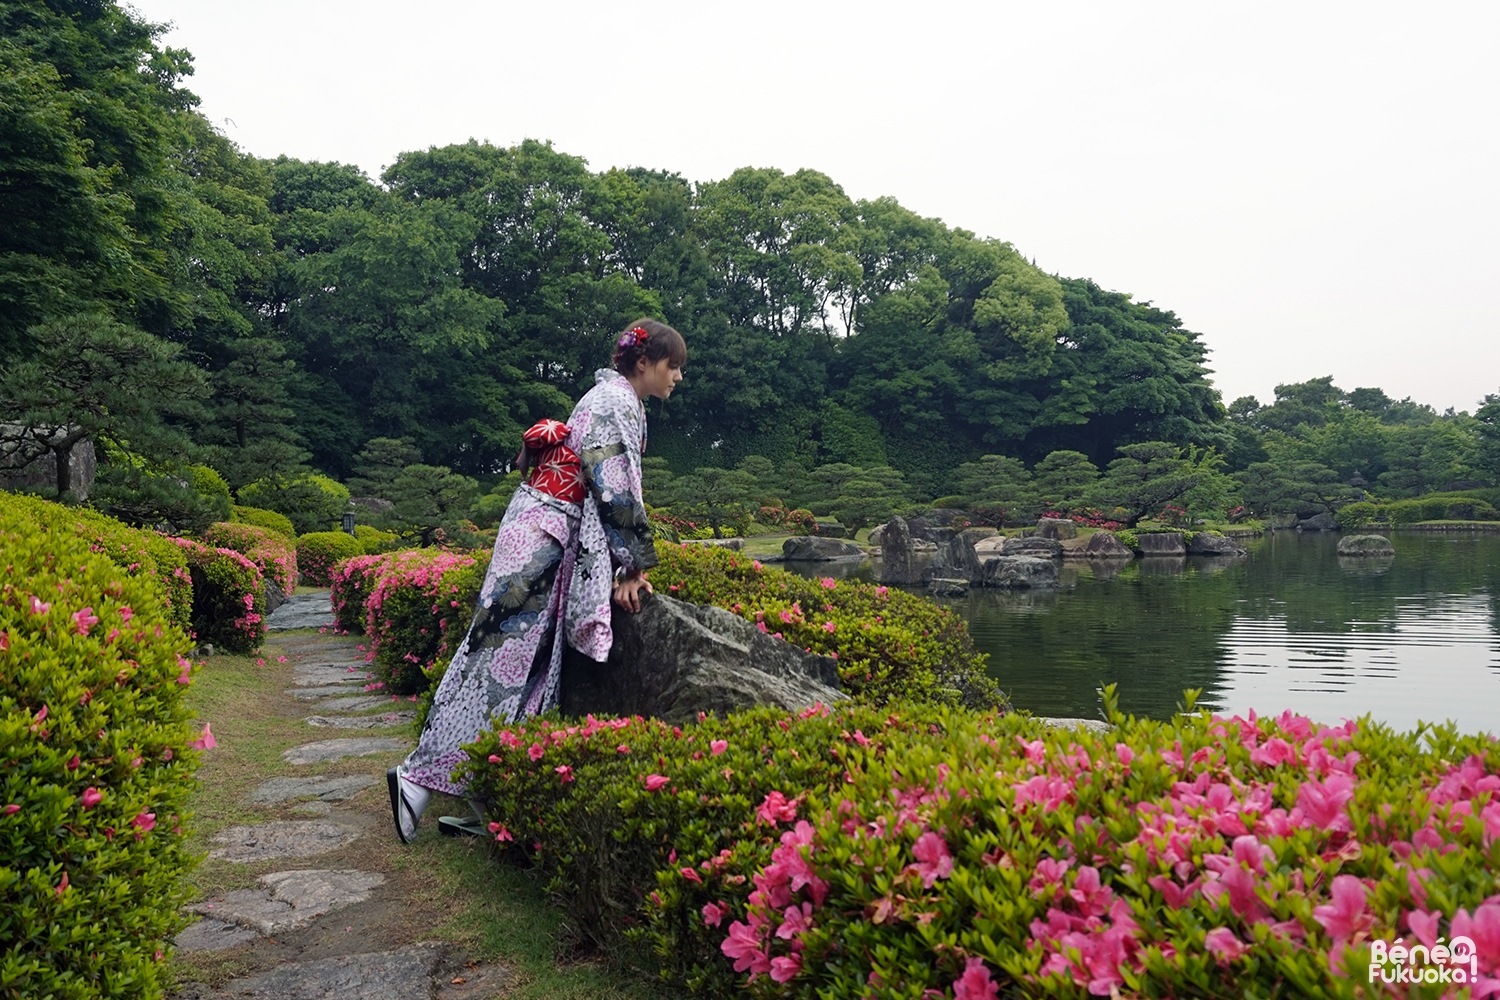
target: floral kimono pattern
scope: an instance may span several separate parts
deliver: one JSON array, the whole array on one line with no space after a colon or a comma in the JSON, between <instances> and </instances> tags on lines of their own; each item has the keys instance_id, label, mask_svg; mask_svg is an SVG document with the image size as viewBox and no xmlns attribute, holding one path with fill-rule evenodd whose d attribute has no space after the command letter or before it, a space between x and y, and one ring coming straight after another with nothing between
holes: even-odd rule
<instances>
[{"instance_id":1,"label":"floral kimono pattern","mask_svg":"<svg viewBox=\"0 0 1500 1000\"><path fill-rule=\"evenodd\" d=\"M464 789L453 781L453 770L468 759L462 749L495 721L510 722L556 708L559 697L564 641L598 662L607 660L612 640L610 607L615 574L647 569L657 562L641 491L641 459L646 443L645 409L628 381L612 369L602 369L568 421L566 448L578 456L586 489L576 503L574 490L558 490L564 498L545 492L546 479L519 486L502 521L471 626L438 686L419 744L403 764L403 776L430 789L460 796Z\"/></svg>"}]
</instances>

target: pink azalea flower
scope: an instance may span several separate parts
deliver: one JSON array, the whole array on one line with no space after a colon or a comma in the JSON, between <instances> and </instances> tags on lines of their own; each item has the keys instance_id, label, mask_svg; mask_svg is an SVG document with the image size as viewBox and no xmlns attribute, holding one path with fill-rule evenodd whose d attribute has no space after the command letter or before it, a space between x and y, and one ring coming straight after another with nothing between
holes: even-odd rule
<instances>
[{"instance_id":1,"label":"pink azalea flower","mask_svg":"<svg viewBox=\"0 0 1500 1000\"><path fill-rule=\"evenodd\" d=\"M1053 885L1060 885L1066 872L1073 862L1067 859L1059 860L1048 857L1038 861L1033 877L1027 885L1034 892Z\"/></svg>"},{"instance_id":2,"label":"pink azalea flower","mask_svg":"<svg viewBox=\"0 0 1500 1000\"><path fill-rule=\"evenodd\" d=\"M948 877L953 871L954 863L945 840L939 833L928 831L918 838L911 851L919 863L913 867L922 880L924 887L930 888L936 880Z\"/></svg>"},{"instance_id":3,"label":"pink azalea flower","mask_svg":"<svg viewBox=\"0 0 1500 1000\"><path fill-rule=\"evenodd\" d=\"M1413 910L1406 914L1406 922L1415 937L1430 949L1436 943L1439 927L1440 911L1435 910L1429 913L1419 910Z\"/></svg>"},{"instance_id":4,"label":"pink azalea flower","mask_svg":"<svg viewBox=\"0 0 1500 1000\"><path fill-rule=\"evenodd\" d=\"M998 985L994 982L988 969L981 958L970 956L966 961L964 972L953 984L954 1000L998 1000Z\"/></svg>"},{"instance_id":5,"label":"pink azalea flower","mask_svg":"<svg viewBox=\"0 0 1500 1000\"><path fill-rule=\"evenodd\" d=\"M773 826L780 822L788 822L796 819L797 805L795 800L789 800L779 791L772 790L765 798L757 810L757 816L760 821Z\"/></svg>"},{"instance_id":6,"label":"pink azalea flower","mask_svg":"<svg viewBox=\"0 0 1500 1000\"><path fill-rule=\"evenodd\" d=\"M99 619L93 612L92 606L82 609L71 616L77 629L79 635L88 635L91 628L98 623Z\"/></svg>"},{"instance_id":7,"label":"pink azalea flower","mask_svg":"<svg viewBox=\"0 0 1500 1000\"><path fill-rule=\"evenodd\" d=\"M659 790L668 784L671 780L668 776L657 774L651 774L644 777L644 782L646 790L652 792Z\"/></svg>"},{"instance_id":8,"label":"pink azalea flower","mask_svg":"<svg viewBox=\"0 0 1500 1000\"><path fill-rule=\"evenodd\" d=\"M825 632L832 633L836 632L836 624L832 621L825 621L822 627Z\"/></svg>"},{"instance_id":9,"label":"pink azalea flower","mask_svg":"<svg viewBox=\"0 0 1500 1000\"><path fill-rule=\"evenodd\" d=\"M154 813L139 813L132 821L132 825L136 827L139 833L150 832L156 826L156 817Z\"/></svg>"},{"instance_id":10,"label":"pink azalea flower","mask_svg":"<svg viewBox=\"0 0 1500 1000\"><path fill-rule=\"evenodd\" d=\"M132 608L128 606L123 606L118 610L122 621L128 623L134 615L134 612Z\"/></svg>"},{"instance_id":11,"label":"pink azalea flower","mask_svg":"<svg viewBox=\"0 0 1500 1000\"><path fill-rule=\"evenodd\" d=\"M30 603L31 612L35 615L46 615L50 610L51 604L41 601L35 596L30 596Z\"/></svg>"},{"instance_id":12,"label":"pink azalea flower","mask_svg":"<svg viewBox=\"0 0 1500 1000\"><path fill-rule=\"evenodd\" d=\"M559 765L553 769L560 777L561 783L567 783L575 780L571 766L565 765Z\"/></svg>"},{"instance_id":13,"label":"pink azalea flower","mask_svg":"<svg viewBox=\"0 0 1500 1000\"><path fill-rule=\"evenodd\" d=\"M1458 909L1451 920L1451 931L1453 939L1463 936L1473 939L1481 970L1493 972L1500 968L1500 903L1486 902L1476 908L1471 918L1466 909Z\"/></svg>"},{"instance_id":14,"label":"pink azalea flower","mask_svg":"<svg viewBox=\"0 0 1500 1000\"><path fill-rule=\"evenodd\" d=\"M801 956L795 953L788 956L778 956L770 961L770 976L776 983L785 983L792 979L801 969Z\"/></svg>"},{"instance_id":15,"label":"pink azalea flower","mask_svg":"<svg viewBox=\"0 0 1500 1000\"><path fill-rule=\"evenodd\" d=\"M701 912L706 926L714 927L718 927L727 913L726 909L714 903L709 903L704 905Z\"/></svg>"},{"instance_id":16,"label":"pink azalea flower","mask_svg":"<svg viewBox=\"0 0 1500 1000\"><path fill-rule=\"evenodd\" d=\"M10 646L10 636L8 631L0 630L0 651L8 650Z\"/></svg>"},{"instance_id":17,"label":"pink azalea flower","mask_svg":"<svg viewBox=\"0 0 1500 1000\"><path fill-rule=\"evenodd\" d=\"M180 675L175 679L178 684L187 684L191 683L191 662L184 657L179 656Z\"/></svg>"},{"instance_id":18,"label":"pink azalea flower","mask_svg":"<svg viewBox=\"0 0 1500 1000\"><path fill-rule=\"evenodd\" d=\"M836 581L830 577L820 578L820 585L825 589L831 590L837 587Z\"/></svg>"},{"instance_id":19,"label":"pink azalea flower","mask_svg":"<svg viewBox=\"0 0 1500 1000\"><path fill-rule=\"evenodd\" d=\"M743 922L736 921L730 925L728 936L720 947L723 954L734 961L734 971L739 972L750 971L752 980L755 976L770 972L771 967L769 957L763 947L758 930Z\"/></svg>"},{"instance_id":20,"label":"pink azalea flower","mask_svg":"<svg viewBox=\"0 0 1500 1000\"><path fill-rule=\"evenodd\" d=\"M1133 761L1135 755L1133 750L1127 745L1123 743L1117 743L1115 747L1116 754L1122 765L1128 768Z\"/></svg>"},{"instance_id":21,"label":"pink azalea flower","mask_svg":"<svg viewBox=\"0 0 1500 1000\"><path fill-rule=\"evenodd\" d=\"M710 744L711 754L716 756L721 754L727 750L728 744L726 740L713 740Z\"/></svg>"},{"instance_id":22,"label":"pink azalea flower","mask_svg":"<svg viewBox=\"0 0 1500 1000\"><path fill-rule=\"evenodd\" d=\"M21 810L22 807L19 804L11 803L0 809L0 814L7 816L13 815Z\"/></svg>"},{"instance_id":23,"label":"pink azalea flower","mask_svg":"<svg viewBox=\"0 0 1500 1000\"><path fill-rule=\"evenodd\" d=\"M211 731L210 724L206 722L200 738L188 745L194 749L207 750L216 748L218 744Z\"/></svg>"},{"instance_id":24,"label":"pink azalea flower","mask_svg":"<svg viewBox=\"0 0 1500 1000\"><path fill-rule=\"evenodd\" d=\"M1309 781L1302 784L1298 789L1297 806L1308 821L1320 829L1331 831L1352 832L1352 826L1345 808L1354 795L1352 778L1344 774L1332 774L1323 782Z\"/></svg>"},{"instance_id":25,"label":"pink azalea flower","mask_svg":"<svg viewBox=\"0 0 1500 1000\"><path fill-rule=\"evenodd\" d=\"M490 832L494 833L496 842L506 842L513 841L513 835L503 824L496 822L491 822L489 825Z\"/></svg>"},{"instance_id":26,"label":"pink azalea flower","mask_svg":"<svg viewBox=\"0 0 1500 1000\"><path fill-rule=\"evenodd\" d=\"M101 792L96 787L88 787L83 793L81 799L81 803L84 809L91 809L99 804L103 797Z\"/></svg>"},{"instance_id":27,"label":"pink azalea flower","mask_svg":"<svg viewBox=\"0 0 1500 1000\"><path fill-rule=\"evenodd\" d=\"M1250 946L1241 941L1232 931L1224 927L1216 927L1208 932L1205 943L1207 950L1216 958L1220 965L1226 966L1240 958L1250 950Z\"/></svg>"},{"instance_id":28,"label":"pink azalea flower","mask_svg":"<svg viewBox=\"0 0 1500 1000\"><path fill-rule=\"evenodd\" d=\"M1313 911L1314 917L1336 941L1345 940L1360 931L1369 929L1374 923L1374 916L1366 913L1367 889L1360 879L1351 875L1339 875L1334 878L1331 888L1332 904L1316 906ZM1456 936L1459 932L1455 915L1454 932ZM1496 914L1500 917L1500 907Z\"/></svg>"},{"instance_id":29,"label":"pink azalea flower","mask_svg":"<svg viewBox=\"0 0 1500 1000\"><path fill-rule=\"evenodd\" d=\"M631 748L627 745L622 744L617 747L617 752L621 754L628 754L631 752Z\"/></svg>"},{"instance_id":30,"label":"pink azalea flower","mask_svg":"<svg viewBox=\"0 0 1500 1000\"><path fill-rule=\"evenodd\" d=\"M534 742L528 749L528 756L533 762L538 760L544 755L544 747L542 743L538 742Z\"/></svg>"},{"instance_id":31,"label":"pink azalea flower","mask_svg":"<svg viewBox=\"0 0 1500 1000\"><path fill-rule=\"evenodd\" d=\"M687 880L694 883L703 884L703 880L699 875L696 870L690 867L684 867L680 869L680 874Z\"/></svg>"}]
</instances>

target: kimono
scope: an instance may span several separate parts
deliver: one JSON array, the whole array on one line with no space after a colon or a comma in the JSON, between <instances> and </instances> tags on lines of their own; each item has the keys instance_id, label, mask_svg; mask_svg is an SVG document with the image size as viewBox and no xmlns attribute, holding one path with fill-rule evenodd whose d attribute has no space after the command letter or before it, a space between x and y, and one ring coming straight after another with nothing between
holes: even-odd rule
<instances>
[{"instance_id":1,"label":"kimono","mask_svg":"<svg viewBox=\"0 0 1500 1000\"><path fill-rule=\"evenodd\" d=\"M441 680L418 745L401 767L403 777L432 790L463 796L463 788L453 781L453 770L468 759L462 748L495 722L514 722L558 706L564 642L598 662L607 661L611 644L611 597L616 572L642 571L657 563L641 490L641 458L647 443L645 409L628 380L610 368L595 372L596 385L578 402L566 426L550 420L532 429L546 445L557 441L559 428L567 433L561 447L549 447L528 481L519 487L502 520L471 626Z\"/></svg>"}]
</instances>

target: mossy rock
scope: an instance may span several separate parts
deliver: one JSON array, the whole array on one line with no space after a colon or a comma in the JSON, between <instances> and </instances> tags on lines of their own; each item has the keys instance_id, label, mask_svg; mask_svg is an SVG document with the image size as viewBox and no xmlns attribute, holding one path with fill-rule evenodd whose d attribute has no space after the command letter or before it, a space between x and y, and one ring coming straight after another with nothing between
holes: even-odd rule
<instances>
[{"instance_id":1,"label":"mossy rock","mask_svg":"<svg viewBox=\"0 0 1500 1000\"><path fill-rule=\"evenodd\" d=\"M1340 539L1336 550L1339 556L1387 557L1395 555L1394 549L1389 539L1381 535L1365 534L1346 536Z\"/></svg>"}]
</instances>

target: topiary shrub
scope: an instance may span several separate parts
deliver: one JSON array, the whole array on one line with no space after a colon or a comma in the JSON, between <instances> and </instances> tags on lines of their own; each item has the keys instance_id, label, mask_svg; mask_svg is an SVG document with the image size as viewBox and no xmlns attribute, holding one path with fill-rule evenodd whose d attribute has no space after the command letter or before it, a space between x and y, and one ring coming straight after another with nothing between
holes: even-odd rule
<instances>
[{"instance_id":1,"label":"topiary shrub","mask_svg":"<svg viewBox=\"0 0 1500 1000\"><path fill-rule=\"evenodd\" d=\"M352 557L336 563L330 573L331 598L337 630L345 633L363 634L365 630L365 604L374 588L388 555L365 555Z\"/></svg>"},{"instance_id":2,"label":"topiary shrub","mask_svg":"<svg viewBox=\"0 0 1500 1000\"><path fill-rule=\"evenodd\" d=\"M283 515L274 511L259 508L233 505L231 521L271 529L294 540L297 534L290 519Z\"/></svg>"},{"instance_id":3,"label":"topiary shrub","mask_svg":"<svg viewBox=\"0 0 1500 1000\"><path fill-rule=\"evenodd\" d=\"M336 526L348 505L350 495L347 488L329 477L315 473L295 477L271 476L239 489L239 500L244 504L276 511L288 517L299 534L328 531Z\"/></svg>"},{"instance_id":4,"label":"topiary shrub","mask_svg":"<svg viewBox=\"0 0 1500 1000\"><path fill-rule=\"evenodd\" d=\"M231 549L216 547L188 539L172 538L171 542L177 545L186 557L193 587L192 622L194 633L200 643L211 643L223 651L249 653L258 648L265 637L265 601L261 570L249 558Z\"/></svg>"},{"instance_id":5,"label":"topiary shrub","mask_svg":"<svg viewBox=\"0 0 1500 1000\"><path fill-rule=\"evenodd\" d=\"M284 593L290 595L296 588L299 576L297 552L289 538L278 531L249 524L223 522L212 526L204 532L204 540L211 546L230 549L248 557L263 574L274 580Z\"/></svg>"},{"instance_id":6,"label":"topiary shrub","mask_svg":"<svg viewBox=\"0 0 1500 1000\"><path fill-rule=\"evenodd\" d=\"M897 699L962 701L975 706L1000 704L1004 698L984 672L985 656L975 651L962 618L920 597L886 587L828 578L814 580L766 567L753 559L716 547L658 544L659 564L649 575L655 589L683 600L722 607L809 651L836 658L845 691L875 701Z\"/></svg>"},{"instance_id":7,"label":"topiary shrub","mask_svg":"<svg viewBox=\"0 0 1500 1000\"><path fill-rule=\"evenodd\" d=\"M9 503L0 505L0 560L7 568L0 594L0 739L5 765L0 773L0 982L5 996L82 1000L100 997L156 998L168 980L162 957L185 922L178 907L187 900L186 873L193 862L180 821L198 768L181 693L189 681L188 640L161 605L165 593L151 572L124 572L88 522L79 533L66 518L36 520Z\"/></svg>"},{"instance_id":8,"label":"topiary shrub","mask_svg":"<svg viewBox=\"0 0 1500 1000\"><path fill-rule=\"evenodd\" d=\"M322 531L300 535L297 540L297 560L303 583L313 586L327 586L330 582L330 574L334 565L342 559L364 554L364 545L356 536L340 531Z\"/></svg>"},{"instance_id":9,"label":"topiary shrub","mask_svg":"<svg viewBox=\"0 0 1500 1000\"><path fill-rule=\"evenodd\" d=\"M373 554L389 550L400 543L400 536L394 532L380 530L370 525L356 524L354 537L362 544L365 554Z\"/></svg>"},{"instance_id":10,"label":"topiary shrub","mask_svg":"<svg viewBox=\"0 0 1500 1000\"><path fill-rule=\"evenodd\" d=\"M186 636L192 629L193 586L183 552L167 538L154 532L134 528L90 509L53 503L33 496L0 491L0 511L14 512L48 529L71 533L87 541L92 550L104 555L130 575L153 577L162 589L161 604L170 621Z\"/></svg>"},{"instance_id":11,"label":"topiary shrub","mask_svg":"<svg viewBox=\"0 0 1500 1000\"><path fill-rule=\"evenodd\" d=\"M428 691L468 629L487 565L470 555L435 549L410 549L380 557L378 575L365 600L365 632L371 642L368 657L373 659L377 680L397 695Z\"/></svg>"}]
</instances>

